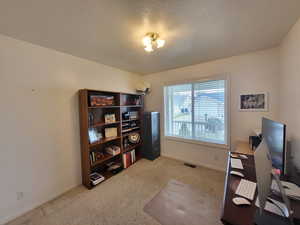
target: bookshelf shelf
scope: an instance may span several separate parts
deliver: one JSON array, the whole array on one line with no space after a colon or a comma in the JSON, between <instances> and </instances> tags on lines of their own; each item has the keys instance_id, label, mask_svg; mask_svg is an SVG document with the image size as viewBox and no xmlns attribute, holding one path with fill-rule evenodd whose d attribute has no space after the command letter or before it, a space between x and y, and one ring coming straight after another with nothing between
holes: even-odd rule
<instances>
[{"instance_id":1,"label":"bookshelf shelf","mask_svg":"<svg viewBox=\"0 0 300 225\"><path fill-rule=\"evenodd\" d=\"M137 132L141 135L142 128L143 105L143 96L138 94L133 94L86 89L81 89L79 92L80 131L81 147L82 180L82 184L89 189L95 188L90 179L90 175L96 172L104 176L106 181L115 174L107 170L109 163L121 164L124 168L124 160L127 156L129 151L132 156L131 164L141 158L142 142L125 148L124 145L130 144L128 139L128 135L133 132ZM90 143L90 136L91 130L101 134L104 137L108 128L116 128L117 136L109 138L104 138L94 143ZM116 155L107 154L106 149L108 147L112 147L117 145L122 151ZM105 123L105 115L110 116L110 114L114 114L115 122L109 123ZM104 154L103 158L96 161L91 161L96 158L92 152ZM104 102L109 102L109 105L96 106L100 101L100 105ZM139 119L134 119L133 114ZM129 113L130 116L125 117L124 114L128 115ZM135 128L130 130L131 126ZM128 132L124 132L127 128ZM129 126L125 124L127 122ZM135 127L135 124L139 127Z\"/></svg>"},{"instance_id":2,"label":"bookshelf shelf","mask_svg":"<svg viewBox=\"0 0 300 225\"><path fill-rule=\"evenodd\" d=\"M114 108L120 108L120 106L116 106L112 105L110 106L90 106L87 108L92 109L99 109Z\"/></svg>"},{"instance_id":3,"label":"bookshelf shelf","mask_svg":"<svg viewBox=\"0 0 300 225\"><path fill-rule=\"evenodd\" d=\"M88 189L91 189L103 183L113 176L116 175L108 171L104 171L106 172L102 172L101 175L105 177L105 180L100 183L96 185L92 185L91 188Z\"/></svg>"},{"instance_id":4,"label":"bookshelf shelf","mask_svg":"<svg viewBox=\"0 0 300 225\"><path fill-rule=\"evenodd\" d=\"M101 122L103 123L97 123L90 126L94 128L97 127L106 126L118 124L120 123L120 121L117 121L112 123L107 123Z\"/></svg>"},{"instance_id":5,"label":"bookshelf shelf","mask_svg":"<svg viewBox=\"0 0 300 225\"><path fill-rule=\"evenodd\" d=\"M139 131L139 129L134 129L136 130L132 130L122 134L122 137L126 137L133 133L135 133Z\"/></svg>"},{"instance_id":6,"label":"bookshelf shelf","mask_svg":"<svg viewBox=\"0 0 300 225\"><path fill-rule=\"evenodd\" d=\"M120 155L121 153L115 155L111 155L106 153L102 159L100 160L98 160L92 163L91 166L93 167L98 165L108 160Z\"/></svg>"},{"instance_id":7,"label":"bookshelf shelf","mask_svg":"<svg viewBox=\"0 0 300 225\"><path fill-rule=\"evenodd\" d=\"M116 174L113 174L113 173L109 171L104 171L106 172L102 172L102 174L106 179L104 180L107 180Z\"/></svg>"},{"instance_id":8,"label":"bookshelf shelf","mask_svg":"<svg viewBox=\"0 0 300 225\"><path fill-rule=\"evenodd\" d=\"M133 145L125 148L124 150L123 148L123 152L126 152L131 151L131 150L136 148L142 145L142 143L140 143Z\"/></svg>"},{"instance_id":9,"label":"bookshelf shelf","mask_svg":"<svg viewBox=\"0 0 300 225\"><path fill-rule=\"evenodd\" d=\"M111 141L116 140L122 138L119 136L117 137L105 138L100 141L90 144L88 145L91 147L92 147L106 143Z\"/></svg>"},{"instance_id":10,"label":"bookshelf shelf","mask_svg":"<svg viewBox=\"0 0 300 225\"><path fill-rule=\"evenodd\" d=\"M120 107L144 107L141 105L123 105Z\"/></svg>"},{"instance_id":11,"label":"bookshelf shelf","mask_svg":"<svg viewBox=\"0 0 300 225\"><path fill-rule=\"evenodd\" d=\"M128 122L135 121L139 121L141 119L131 119L129 120L122 120L122 122Z\"/></svg>"},{"instance_id":12,"label":"bookshelf shelf","mask_svg":"<svg viewBox=\"0 0 300 225\"><path fill-rule=\"evenodd\" d=\"M140 127L133 127L135 128L131 128L124 130L122 130L122 132L123 136L127 134L129 133L127 132L131 133L130 132L136 131L140 129Z\"/></svg>"}]
</instances>

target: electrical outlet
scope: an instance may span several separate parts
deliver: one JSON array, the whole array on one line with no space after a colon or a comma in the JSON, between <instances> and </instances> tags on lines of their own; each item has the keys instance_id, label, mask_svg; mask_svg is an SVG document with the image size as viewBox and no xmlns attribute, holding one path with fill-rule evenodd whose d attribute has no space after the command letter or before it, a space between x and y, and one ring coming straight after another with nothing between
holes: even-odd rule
<instances>
[{"instance_id":1,"label":"electrical outlet","mask_svg":"<svg viewBox=\"0 0 300 225\"><path fill-rule=\"evenodd\" d=\"M23 199L24 195L24 193L22 192L16 192L16 196L18 201Z\"/></svg>"}]
</instances>

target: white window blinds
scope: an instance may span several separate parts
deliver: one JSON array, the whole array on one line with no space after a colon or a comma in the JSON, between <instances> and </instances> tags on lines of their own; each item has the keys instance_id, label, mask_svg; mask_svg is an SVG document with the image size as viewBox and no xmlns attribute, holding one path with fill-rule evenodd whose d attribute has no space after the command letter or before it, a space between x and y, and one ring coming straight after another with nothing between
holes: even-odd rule
<instances>
[{"instance_id":1,"label":"white window blinds","mask_svg":"<svg viewBox=\"0 0 300 225\"><path fill-rule=\"evenodd\" d=\"M227 144L227 135L226 106L227 102L225 96L226 80L210 80L212 81L198 82L178 85L166 86L164 90L165 98L165 135L168 136L178 137L197 140L207 142L221 144Z\"/></svg>"}]
</instances>

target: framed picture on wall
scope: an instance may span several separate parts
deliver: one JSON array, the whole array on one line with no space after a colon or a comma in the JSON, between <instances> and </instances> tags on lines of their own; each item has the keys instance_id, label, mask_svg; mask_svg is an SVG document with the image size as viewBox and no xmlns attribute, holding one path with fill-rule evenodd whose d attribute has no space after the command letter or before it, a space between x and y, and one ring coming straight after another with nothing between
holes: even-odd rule
<instances>
[{"instance_id":1,"label":"framed picture on wall","mask_svg":"<svg viewBox=\"0 0 300 225\"><path fill-rule=\"evenodd\" d=\"M239 110L242 111L264 111L268 111L268 93L264 92L260 92L262 93L245 94L241 94L239 97Z\"/></svg>"}]
</instances>

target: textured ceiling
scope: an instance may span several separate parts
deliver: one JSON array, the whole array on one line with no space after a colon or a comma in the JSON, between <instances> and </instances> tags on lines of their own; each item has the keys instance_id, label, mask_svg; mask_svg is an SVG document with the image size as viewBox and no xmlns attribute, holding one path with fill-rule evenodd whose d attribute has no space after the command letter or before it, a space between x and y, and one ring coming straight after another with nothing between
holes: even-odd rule
<instances>
[{"instance_id":1,"label":"textured ceiling","mask_svg":"<svg viewBox=\"0 0 300 225\"><path fill-rule=\"evenodd\" d=\"M300 0L294 0L145 0L0 0L0 33L19 39L74 55L125 70L142 74L146 74L198 63L206 61L235 55L247 52L276 46L300 16ZM166 41L165 47L151 53L144 52L141 40L144 34L151 31L159 32Z\"/></svg>"}]
</instances>

